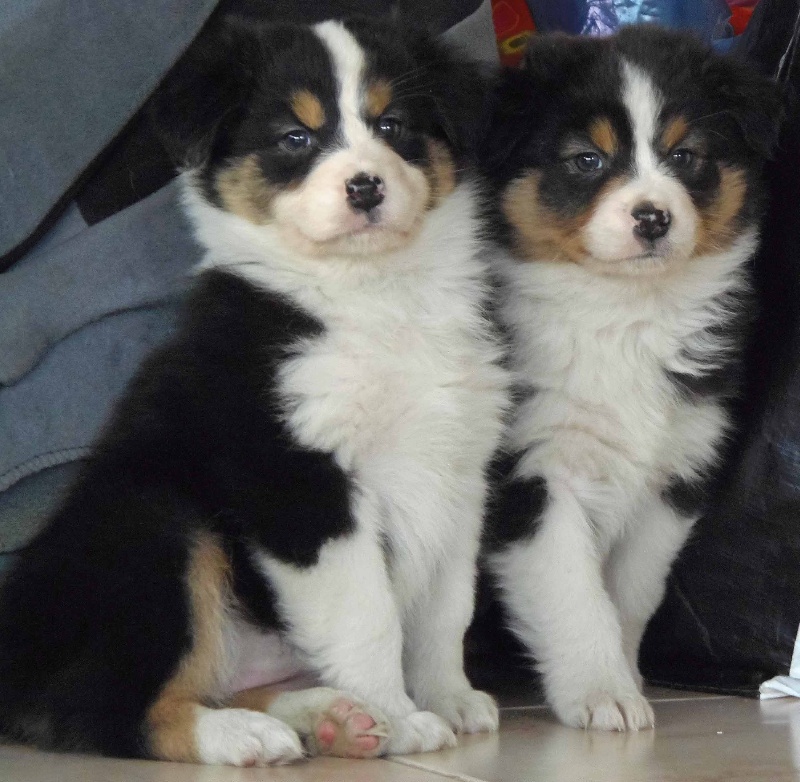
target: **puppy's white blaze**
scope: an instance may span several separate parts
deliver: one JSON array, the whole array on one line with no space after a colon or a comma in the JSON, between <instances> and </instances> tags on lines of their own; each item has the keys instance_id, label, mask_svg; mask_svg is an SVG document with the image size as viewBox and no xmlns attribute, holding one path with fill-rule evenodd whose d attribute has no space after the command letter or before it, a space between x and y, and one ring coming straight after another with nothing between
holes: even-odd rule
<instances>
[{"instance_id":1,"label":"puppy's white blaze","mask_svg":"<svg viewBox=\"0 0 800 782\"><path fill-rule=\"evenodd\" d=\"M326 21L315 26L314 31L326 47L332 60L339 89L339 105L341 120L341 130L346 146L354 146L372 139L372 134L362 118L363 90L363 80L366 62L364 52L353 35L339 21Z\"/></svg>"},{"instance_id":2,"label":"puppy's white blaze","mask_svg":"<svg viewBox=\"0 0 800 782\"><path fill-rule=\"evenodd\" d=\"M637 174L641 177L646 177L659 169L659 162L654 153L654 146L658 120L663 104L663 98L657 88L647 74L629 62L622 61L622 101L628 111L633 131L634 149Z\"/></svg>"},{"instance_id":3,"label":"puppy's white blaze","mask_svg":"<svg viewBox=\"0 0 800 782\"><path fill-rule=\"evenodd\" d=\"M275 202L276 215L290 228L288 238L295 238L299 248L311 250L316 242L318 246L340 242L342 247L332 248L367 253L386 252L404 244L419 227L429 192L426 178L421 171L407 164L387 145L377 138L363 118L366 60L365 53L355 38L340 22L328 21L315 26L314 31L329 52L339 90L338 97L340 124L338 129L340 149L321 159L301 187L291 193L280 195ZM385 200L372 214L368 222L366 215L352 210L345 198L345 181L362 171L381 178L385 184ZM389 232L374 231L375 224ZM368 235L363 232L370 226L374 227ZM311 243L304 247L304 239Z\"/></svg>"},{"instance_id":4,"label":"puppy's white blaze","mask_svg":"<svg viewBox=\"0 0 800 782\"><path fill-rule=\"evenodd\" d=\"M594 258L628 274L647 272L662 268L661 261L618 263L641 256L644 250L633 232L635 224L632 212L640 203L649 202L671 214L672 222L668 235L661 243L656 256L665 259L687 259L694 248L698 223L697 213L685 188L660 161L656 141L659 119L663 104L663 97L648 75L636 66L624 61L621 65L622 81L622 100L628 112L633 131L634 155L634 175L631 180L601 200L586 228L586 243Z\"/></svg>"}]
</instances>

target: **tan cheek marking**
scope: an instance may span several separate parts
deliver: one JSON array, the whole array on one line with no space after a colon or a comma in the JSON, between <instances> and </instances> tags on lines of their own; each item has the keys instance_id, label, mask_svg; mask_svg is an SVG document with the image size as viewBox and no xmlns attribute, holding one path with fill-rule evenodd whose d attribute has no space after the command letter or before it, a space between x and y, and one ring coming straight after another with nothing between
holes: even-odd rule
<instances>
[{"instance_id":1,"label":"tan cheek marking","mask_svg":"<svg viewBox=\"0 0 800 782\"><path fill-rule=\"evenodd\" d=\"M559 215L542 203L539 193L540 173L532 171L511 183L502 200L502 208L515 232L513 251L520 260L542 262L565 262L586 265L590 260L590 254L584 243L584 231L598 204L613 190L624 185L624 177L614 177L605 183L588 206L576 215L566 217Z\"/></svg>"},{"instance_id":2,"label":"tan cheek marking","mask_svg":"<svg viewBox=\"0 0 800 782\"><path fill-rule=\"evenodd\" d=\"M187 585L191 610L192 646L182 660L176 672L163 688L157 699L148 710L146 721L151 752L158 759L196 763L198 759L194 736L197 707L213 696L223 659L223 627L226 611L230 603L230 565L215 539L208 535L199 538L192 551L187 577Z\"/></svg>"},{"instance_id":3,"label":"tan cheek marking","mask_svg":"<svg viewBox=\"0 0 800 782\"><path fill-rule=\"evenodd\" d=\"M515 233L514 252L523 260L579 263L586 255L581 233L581 229L589 219L589 214L566 218L555 214L542 203L539 193L540 175L536 172L530 172L509 185L502 199L502 209Z\"/></svg>"},{"instance_id":4,"label":"tan cheek marking","mask_svg":"<svg viewBox=\"0 0 800 782\"><path fill-rule=\"evenodd\" d=\"M292 95L290 103L292 111L299 120L308 128L312 130L319 130L325 124L326 116L322 103L317 96L307 90L300 90Z\"/></svg>"},{"instance_id":5,"label":"tan cheek marking","mask_svg":"<svg viewBox=\"0 0 800 782\"><path fill-rule=\"evenodd\" d=\"M700 211L700 223L696 244L695 255L701 255L723 251L729 248L738 235L735 222L744 204L747 187L743 170L722 166L720 172L721 178L718 195L710 205Z\"/></svg>"},{"instance_id":6,"label":"tan cheek marking","mask_svg":"<svg viewBox=\"0 0 800 782\"><path fill-rule=\"evenodd\" d=\"M369 116L373 118L379 117L390 103L392 99L393 92L391 86L387 81L379 80L372 83L367 87L365 95L365 106Z\"/></svg>"},{"instance_id":7,"label":"tan cheek marking","mask_svg":"<svg viewBox=\"0 0 800 782\"><path fill-rule=\"evenodd\" d=\"M603 117L594 120L589 129L589 134L591 139L595 146L607 155L613 157L619 149L619 141L616 133L609 119Z\"/></svg>"},{"instance_id":8,"label":"tan cheek marking","mask_svg":"<svg viewBox=\"0 0 800 782\"><path fill-rule=\"evenodd\" d=\"M435 139L427 139L428 164L424 169L430 188L427 208L432 208L456 188L456 167L452 156L445 144Z\"/></svg>"},{"instance_id":9,"label":"tan cheek marking","mask_svg":"<svg viewBox=\"0 0 800 782\"><path fill-rule=\"evenodd\" d=\"M255 224L264 224L272 217L272 203L278 191L263 176L256 155L250 155L235 162L220 172L215 179L216 190L225 209Z\"/></svg>"},{"instance_id":10,"label":"tan cheek marking","mask_svg":"<svg viewBox=\"0 0 800 782\"><path fill-rule=\"evenodd\" d=\"M669 151L679 143L686 138L689 132L689 127L686 119L682 116L678 116L670 121L665 128L661 137L661 145L665 151Z\"/></svg>"}]
</instances>

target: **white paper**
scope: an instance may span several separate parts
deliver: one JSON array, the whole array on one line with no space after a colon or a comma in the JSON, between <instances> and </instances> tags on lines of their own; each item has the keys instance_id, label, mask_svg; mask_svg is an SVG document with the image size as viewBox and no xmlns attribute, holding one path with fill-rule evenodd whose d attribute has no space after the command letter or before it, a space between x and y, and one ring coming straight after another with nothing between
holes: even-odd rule
<instances>
[{"instance_id":1,"label":"white paper","mask_svg":"<svg viewBox=\"0 0 800 782\"><path fill-rule=\"evenodd\" d=\"M790 668L789 676L778 676L761 684L759 692L761 700L785 697L800 697L800 629L796 637Z\"/></svg>"}]
</instances>

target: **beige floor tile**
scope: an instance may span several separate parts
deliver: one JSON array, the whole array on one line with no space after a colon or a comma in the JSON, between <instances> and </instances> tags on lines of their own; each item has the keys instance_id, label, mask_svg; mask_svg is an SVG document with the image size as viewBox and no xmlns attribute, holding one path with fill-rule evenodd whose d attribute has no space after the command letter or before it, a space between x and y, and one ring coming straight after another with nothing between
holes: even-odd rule
<instances>
[{"instance_id":1,"label":"beige floor tile","mask_svg":"<svg viewBox=\"0 0 800 782\"><path fill-rule=\"evenodd\" d=\"M686 690L676 690L652 686L645 686L645 693L650 701L671 701L724 698L726 696L718 694L697 692Z\"/></svg>"},{"instance_id":2,"label":"beige floor tile","mask_svg":"<svg viewBox=\"0 0 800 782\"><path fill-rule=\"evenodd\" d=\"M563 727L544 708L504 710L499 735L463 737L458 749L392 761L441 773L451 778L495 782L781 782L800 779L800 701L781 700L762 703L745 699L710 697L655 701L658 729L634 734L614 734L582 731Z\"/></svg>"},{"instance_id":3,"label":"beige floor tile","mask_svg":"<svg viewBox=\"0 0 800 782\"><path fill-rule=\"evenodd\" d=\"M350 761L318 758L307 763L273 769L235 769L51 754L0 745L0 782L257 782L442 782L446 779L494 782L783 782L800 780L800 701L786 699L764 702L650 689L657 715L658 729L629 735L579 731L560 726L545 708L504 707L499 735L462 737L457 749L389 761Z\"/></svg>"},{"instance_id":4,"label":"beige floor tile","mask_svg":"<svg viewBox=\"0 0 800 782\"><path fill-rule=\"evenodd\" d=\"M544 707L544 697L542 692L532 680L516 686L512 689L507 689L498 694L498 700L502 708ZM649 699L653 701L670 700L687 700L726 697L720 695L680 690L674 690L661 687L646 686L645 691Z\"/></svg>"},{"instance_id":5,"label":"beige floor tile","mask_svg":"<svg viewBox=\"0 0 800 782\"><path fill-rule=\"evenodd\" d=\"M0 781L5 782L443 782L442 777L433 773L383 760L363 761L351 761L328 758L317 758L306 763L267 769L245 769L143 761L125 761L73 755L62 755L38 752L20 748L0 746Z\"/></svg>"}]
</instances>

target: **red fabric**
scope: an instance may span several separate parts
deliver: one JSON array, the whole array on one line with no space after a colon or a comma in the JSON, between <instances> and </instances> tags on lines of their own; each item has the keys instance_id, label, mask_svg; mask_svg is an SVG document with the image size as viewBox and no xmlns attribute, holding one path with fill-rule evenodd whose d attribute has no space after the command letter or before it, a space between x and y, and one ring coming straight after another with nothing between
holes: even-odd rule
<instances>
[{"instance_id":1,"label":"red fabric","mask_svg":"<svg viewBox=\"0 0 800 782\"><path fill-rule=\"evenodd\" d=\"M518 65L528 40L536 29L529 9L525 0L492 0L492 8L493 20L500 59L503 65L514 66Z\"/></svg>"}]
</instances>

